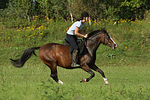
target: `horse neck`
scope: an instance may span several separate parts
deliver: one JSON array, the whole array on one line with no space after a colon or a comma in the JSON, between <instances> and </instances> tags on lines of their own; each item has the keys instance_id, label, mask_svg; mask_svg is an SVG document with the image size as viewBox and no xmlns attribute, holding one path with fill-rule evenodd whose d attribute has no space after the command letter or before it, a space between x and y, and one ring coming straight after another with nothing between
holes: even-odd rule
<instances>
[{"instance_id":1,"label":"horse neck","mask_svg":"<svg viewBox=\"0 0 150 100\"><path fill-rule=\"evenodd\" d=\"M91 55L92 56L96 55L96 52L100 44L100 40L99 42L100 38L100 36L96 36L93 38L91 38L87 40L87 48L89 52Z\"/></svg>"}]
</instances>

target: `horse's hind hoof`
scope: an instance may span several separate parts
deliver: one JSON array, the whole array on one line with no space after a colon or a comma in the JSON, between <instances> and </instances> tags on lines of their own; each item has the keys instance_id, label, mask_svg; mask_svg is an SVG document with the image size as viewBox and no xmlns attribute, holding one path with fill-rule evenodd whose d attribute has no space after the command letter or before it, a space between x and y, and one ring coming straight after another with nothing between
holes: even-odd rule
<instances>
[{"instance_id":1,"label":"horse's hind hoof","mask_svg":"<svg viewBox=\"0 0 150 100\"><path fill-rule=\"evenodd\" d=\"M81 83L82 82L86 82L86 79L83 79L79 82Z\"/></svg>"}]
</instances>

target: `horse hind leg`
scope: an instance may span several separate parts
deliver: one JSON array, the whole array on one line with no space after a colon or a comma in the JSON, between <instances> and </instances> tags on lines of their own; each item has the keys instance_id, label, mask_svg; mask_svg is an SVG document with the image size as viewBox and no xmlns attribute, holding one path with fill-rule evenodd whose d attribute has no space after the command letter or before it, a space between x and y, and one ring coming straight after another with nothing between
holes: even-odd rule
<instances>
[{"instance_id":1,"label":"horse hind leg","mask_svg":"<svg viewBox=\"0 0 150 100\"><path fill-rule=\"evenodd\" d=\"M59 80L57 75L53 74L49 75L59 84L63 84L64 83L60 80Z\"/></svg>"},{"instance_id":2,"label":"horse hind leg","mask_svg":"<svg viewBox=\"0 0 150 100\"><path fill-rule=\"evenodd\" d=\"M62 81L58 79L57 72L57 64L53 62L54 63L48 64L44 63L50 68L51 72L50 77L54 78L52 79L55 80L55 82L57 82L59 84L63 84L63 82Z\"/></svg>"}]
</instances>

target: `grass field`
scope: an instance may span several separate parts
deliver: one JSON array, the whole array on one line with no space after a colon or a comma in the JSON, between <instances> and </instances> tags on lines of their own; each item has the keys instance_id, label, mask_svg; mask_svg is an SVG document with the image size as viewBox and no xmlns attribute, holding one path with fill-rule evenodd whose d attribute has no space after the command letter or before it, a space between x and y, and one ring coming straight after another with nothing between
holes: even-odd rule
<instances>
[{"instance_id":1,"label":"grass field","mask_svg":"<svg viewBox=\"0 0 150 100\"><path fill-rule=\"evenodd\" d=\"M98 58L96 64L104 71L107 78L110 84L109 86L105 85L103 81L102 77L99 73L95 72L96 74L94 78L90 81L86 83L80 83L80 79L89 77L89 74L84 71L80 69L69 70L58 67L58 78L64 82L63 86L58 84L50 78L50 69L40 61L39 57L32 56L26 63L23 68L16 68L10 64L9 57L16 55L20 55L25 48L25 47L20 49L16 48L6 48L1 49L1 55L0 60L1 58L0 69L0 100L149 100L150 98L150 84L149 86L150 80L150 68L149 66L150 62L148 59L146 64L142 60L138 62L133 62L138 64L132 64L131 58L126 58L120 57L122 58L113 59L106 57L100 58L101 49L98 50ZM103 49L108 47L102 46ZM114 53L110 48L108 49ZM2 53L3 50L6 53ZM38 50L36 53L38 54ZM10 56L6 55L9 54Z\"/></svg>"},{"instance_id":2,"label":"grass field","mask_svg":"<svg viewBox=\"0 0 150 100\"><path fill-rule=\"evenodd\" d=\"M23 68L16 68L11 65L9 58L16 59L20 57L25 49L36 46L41 46L47 43L52 42L62 43L65 37L66 31L72 23L70 21L66 22L62 20L63 21L56 22L50 19L48 23L47 21L41 23L38 19L37 15L33 22L32 22L26 27L20 27L18 28L12 27L4 22L0 22L0 100L150 100L150 55L150 29L149 31L150 23L150 19L130 21L124 20L120 20L118 25L114 25L114 22L109 20L96 22L92 20L92 25L86 24L84 30L86 33L105 27L110 36L114 39L118 46L117 50L112 50L111 48L101 45L97 51L97 56L96 65L103 70L110 84L109 86L105 85L102 78L100 74L95 72L95 77L87 83L80 83L80 79L89 77L90 75L84 71L80 69L69 70L58 67L58 78L64 82L63 86L58 84L50 77L50 70L47 66L43 64L39 57L32 56L26 63ZM6 22L11 24L13 22ZM35 52L38 54L38 51Z\"/></svg>"}]
</instances>

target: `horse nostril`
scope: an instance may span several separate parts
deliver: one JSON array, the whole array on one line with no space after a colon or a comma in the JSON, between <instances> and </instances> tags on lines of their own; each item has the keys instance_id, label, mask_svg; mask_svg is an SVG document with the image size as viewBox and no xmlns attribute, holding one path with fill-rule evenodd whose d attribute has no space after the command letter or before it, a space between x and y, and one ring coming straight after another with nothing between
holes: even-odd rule
<instances>
[{"instance_id":1,"label":"horse nostril","mask_svg":"<svg viewBox=\"0 0 150 100\"><path fill-rule=\"evenodd\" d=\"M117 48L117 44L116 43L114 47Z\"/></svg>"},{"instance_id":2,"label":"horse nostril","mask_svg":"<svg viewBox=\"0 0 150 100\"><path fill-rule=\"evenodd\" d=\"M111 44L111 48L114 49L115 49L115 44Z\"/></svg>"}]
</instances>

